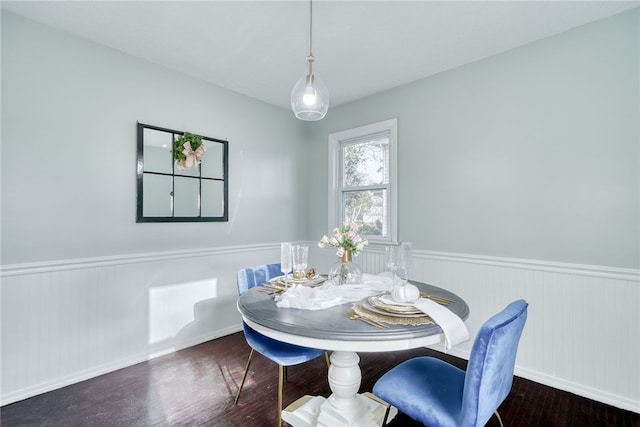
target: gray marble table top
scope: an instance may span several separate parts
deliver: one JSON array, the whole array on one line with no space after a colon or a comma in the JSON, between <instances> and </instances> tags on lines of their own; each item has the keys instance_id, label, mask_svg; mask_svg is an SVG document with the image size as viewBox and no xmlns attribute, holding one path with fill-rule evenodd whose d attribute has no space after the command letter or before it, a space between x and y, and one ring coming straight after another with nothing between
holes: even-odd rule
<instances>
[{"instance_id":1,"label":"gray marble table top","mask_svg":"<svg viewBox=\"0 0 640 427\"><path fill-rule=\"evenodd\" d=\"M351 303L341 305L322 310L305 310L289 308L280 308L275 305L274 297L253 288L240 296L237 303L238 309L247 323L281 333L312 339L323 340L361 342L378 342L406 340L412 340L442 334L441 328L434 324L414 326L410 325L389 325L389 329L380 329L372 327L364 322L351 320L347 317L346 313L351 307ZM423 283L410 281L421 290L437 296L447 297L455 302L447 307L465 321L469 315L469 308L466 302L458 296L444 289Z\"/></svg>"}]
</instances>

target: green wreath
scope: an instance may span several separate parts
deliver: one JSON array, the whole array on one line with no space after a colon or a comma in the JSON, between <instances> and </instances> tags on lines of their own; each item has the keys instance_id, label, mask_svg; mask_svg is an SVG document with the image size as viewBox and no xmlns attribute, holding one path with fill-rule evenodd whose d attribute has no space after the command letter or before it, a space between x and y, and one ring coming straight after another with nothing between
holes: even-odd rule
<instances>
[{"instance_id":1,"label":"green wreath","mask_svg":"<svg viewBox=\"0 0 640 427\"><path fill-rule=\"evenodd\" d=\"M203 137L186 132L174 141L174 159L178 162L182 161L186 161L186 156L183 152L185 143L189 142L192 150L194 151L198 149L202 144L202 138Z\"/></svg>"}]
</instances>

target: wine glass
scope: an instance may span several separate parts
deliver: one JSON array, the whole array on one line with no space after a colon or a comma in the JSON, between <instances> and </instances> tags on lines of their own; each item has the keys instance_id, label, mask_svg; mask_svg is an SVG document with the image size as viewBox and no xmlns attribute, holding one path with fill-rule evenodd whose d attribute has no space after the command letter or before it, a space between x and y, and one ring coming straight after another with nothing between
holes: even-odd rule
<instances>
[{"instance_id":1,"label":"wine glass","mask_svg":"<svg viewBox=\"0 0 640 427\"><path fill-rule=\"evenodd\" d=\"M285 282L288 277L288 273L292 270L292 246L290 242L281 242L281 252L280 257L281 271L284 275Z\"/></svg>"}]
</instances>

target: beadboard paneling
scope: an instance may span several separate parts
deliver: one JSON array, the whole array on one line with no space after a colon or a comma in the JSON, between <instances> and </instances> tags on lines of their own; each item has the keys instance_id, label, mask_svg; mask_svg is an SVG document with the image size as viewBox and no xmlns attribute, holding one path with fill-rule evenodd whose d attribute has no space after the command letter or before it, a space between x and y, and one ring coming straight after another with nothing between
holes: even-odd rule
<instances>
[{"instance_id":1,"label":"beadboard paneling","mask_svg":"<svg viewBox=\"0 0 640 427\"><path fill-rule=\"evenodd\" d=\"M2 405L148 359L152 357L240 330L240 318L235 305L237 295L235 276L240 267L276 261L280 253L277 244L69 261L3 267L1 288L2 380ZM519 347L516 374L535 381L640 413L640 310L640 273L635 270L421 251L415 250L411 278L455 291L468 302L472 313L467 321L472 337L486 319L513 300L524 297L530 304L528 321ZM355 259L369 274L384 271L384 252L372 246ZM320 250L311 242L310 262L319 271L327 271L335 257L331 250ZM471 341L453 348L452 354L468 359Z\"/></svg>"},{"instance_id":2,"label":"beadboard paneling","mask_svg":"<svg viewBox=\"0 0 640 427\"><path fill-rule=\"evenodd\" d=\"M148 359L152 357L232 333L241 330L240 317L235 305L237 297L236 276L238 270L248 265L272 262L280 255L277 247L270 245L117 257L10 266L3 266L1 288L1 340L2 392L1 401L3 405Z\"/></svg>"},{"instance_id":3,"label":"beadboard paneling","mask_svg":"<svg viewBox=\"0 0 640 427\"><path fill-rule=\"evenodd\" d=\"M534 381L632 411L640 413L640 285L640 274L638 270L603 267L422 251L415 251L411 278L449 289L464 298L470 306L471 313L467 322L472 338L484 321L514 300L522 298L529 302L528 320L518 350L516 374ZM384 271L384 252L369 251L358 257L357 261L365 271L374 272ZM469 341L454 348L452 354L468 359L473 342ZM442 351L442 346L433 348Z\"/></svg>"}]
</instances>

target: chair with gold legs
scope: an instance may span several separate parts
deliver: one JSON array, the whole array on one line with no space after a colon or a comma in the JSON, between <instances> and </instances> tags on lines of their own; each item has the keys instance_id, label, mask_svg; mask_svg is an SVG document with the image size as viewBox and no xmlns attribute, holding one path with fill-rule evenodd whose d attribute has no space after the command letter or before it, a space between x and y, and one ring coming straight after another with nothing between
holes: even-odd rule
<instances>
[{"instance_id":1,"label":"chair with gold legs","mask_svg":"<svg viewBox=\"0 0 640 427\"><path fill-rule=\"evenodd\" d=\"M283 384L286 377L286 367L300 364L311 360L325 354L325 361L329 364L328 357L324 350L297 346L272 339L259 333L243 322L245 338L251 349L243 377L234 402L237 404L246 379L255 350L259 353L278 364L279 368L278 391L278 414L277 425L281 427ZM266 283L272 278L281 275L280 264L272 264L246 268L239 271L237 277L237 283L239 295L254 287Z\"/></svg>"},{"instance_id":2,"label":"chair with gold legs","mask_svg":"<svg viewBox=\"0 0 640 427\"><path fill-rule=\"evenodd\" d=\"M473 427L484 426L495 413L502 427L502 421L497 411L499 406L509 394L512 385L516 354L520 337L526 321L528 304L522 299L512 303L485 322L478 332L472 348L466 372L442 360L431 357L417 357L406 361L393 368L381 377L374 385L373 393L410 417L430 427Z\"/></svg>"}]
</instances>

